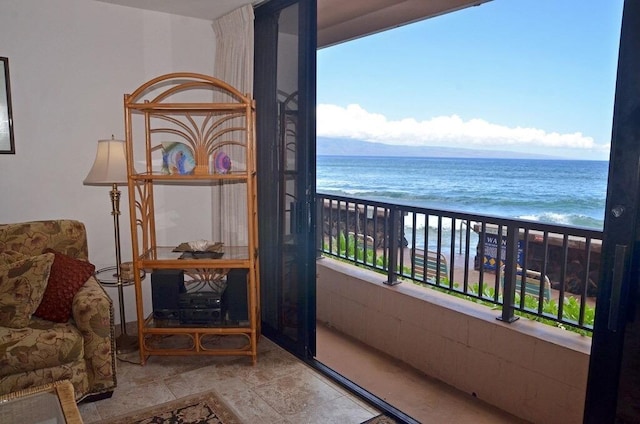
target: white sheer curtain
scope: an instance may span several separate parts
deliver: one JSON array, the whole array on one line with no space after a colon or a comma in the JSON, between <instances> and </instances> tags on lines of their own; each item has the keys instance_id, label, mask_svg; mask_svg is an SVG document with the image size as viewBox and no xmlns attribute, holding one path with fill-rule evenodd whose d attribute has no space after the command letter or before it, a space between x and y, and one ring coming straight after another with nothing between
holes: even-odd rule
<instances>
[{"instance_id":1,"label":"white sheer curtain","mask_svg":"<svg viewBox=\"0 0 640 424\"><path fill-rule=\"evenodd\" d=\"M214 76L225 81L244 93L252 93L253 89L254 41L254 13L251 5L246 5L215 20L212 25L216 39L216 48L214 68Z\"/></svg>"},{"instance_id":2,"label":"white sheer curtain","mask_svg":"<svg viewBox=\"0 0 640 424\"><path fill-rule=\"evenodd\" d=\"M243 93L252 95L253 89L254 55L254 13L251 5L246 5L215 20L212 25L216 40L214 71L214 77L222 80L231 85ZM247 200L245 183L226 183L218 187L214 188L212 209L213 229L213 240L219 240L230 246L242 246L248 243L247 224ZM226 151L231 158L245 157L245 151L239 147L227 146ZM247 165L236 160L232 165L232 169L242 169ZM237 140L246 135L237 133L232 135Z\"/></svg>"}]
</instances>

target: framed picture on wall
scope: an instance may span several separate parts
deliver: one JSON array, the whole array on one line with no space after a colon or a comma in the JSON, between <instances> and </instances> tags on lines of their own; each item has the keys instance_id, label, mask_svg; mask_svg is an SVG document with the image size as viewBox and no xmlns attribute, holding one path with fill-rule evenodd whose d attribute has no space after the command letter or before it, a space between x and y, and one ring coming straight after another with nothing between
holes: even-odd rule
<instances>
[{"instance_id":1,"label":"framed picture on wall","mask_svg":"<svg viewBox=\"0 0 640 424\"><path fill-rule=\"evenodd\" d=\"M12 113L10 87L8 58L4 57L0 57L0 154L14 154L15 152L13 129Z\"/></svg>"}]
</instances>

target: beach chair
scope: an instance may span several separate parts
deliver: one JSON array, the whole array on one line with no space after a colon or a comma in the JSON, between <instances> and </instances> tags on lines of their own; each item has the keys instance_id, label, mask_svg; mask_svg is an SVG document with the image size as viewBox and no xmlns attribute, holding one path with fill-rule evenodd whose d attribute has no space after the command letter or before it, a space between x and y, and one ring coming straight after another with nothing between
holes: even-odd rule
<instances>
[{"instance_id":1,"label":"beach chair","mask_svg":"<svg viewBox=\"0 0 640 424\"><path fill-rule=\"evenodd\" d=\"M527 269L525 270L524 283L525 284L524 291L525 295L529 295L538 298L540 294L541 273L537 271ZM550 300L551 296L551 286L549 278L545 275L542 280L543 286L543 299L546 301ZM516 282L516 293L521 293L522 289L523 277L522 278L523 269L518 267L517 269ZM504 290L504 269L502 269L501 285Z\"/></svg>"},{"instance_id":2,"label":"beach chair","mask_svg":"<svg viewBox=\"0 0 640 424\"><path fill-rule=\"evenodd\" d=\"M352 237L355 241L358 247L364 249L365 245L370 250L375 248L375 241L373 237L366 235L360 233L348 232L348 236Z\"/></svg>"},{"instance_id":3,"label":"beach chair","mask_svg":"<svg viewBox=\"0 0 640 424\"><path fill-rule=\"evenodd\" d=\"M426 274L425 278L426 280L435 282L437 277L438 271L439 268L440 280L441 281L449 278L449 272L446 258L443 254L437 255L439 253L428 250L425 252L421 250L416 250L414 254L414 266L416 279L421 279Z\"/></svg>"}]
</instances>

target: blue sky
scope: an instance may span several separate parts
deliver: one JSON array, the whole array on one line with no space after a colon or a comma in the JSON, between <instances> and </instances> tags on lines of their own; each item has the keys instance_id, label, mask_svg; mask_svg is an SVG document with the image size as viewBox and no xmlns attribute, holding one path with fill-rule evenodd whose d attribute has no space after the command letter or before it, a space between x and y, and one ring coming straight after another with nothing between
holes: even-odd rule
<instances>
[{"instance_id":1,"label":"blue sky","mask_svg":"<svg viewBox=\"0 0 640 424\"><path fill-rule=\"evenodd\" d=\"M318 136L349 138L392 144L425 145L536 153L569 158L607 160L609 155L618 49L623 0L494 0L484 4L319 50L318 55Z\"/></svg>"}]
</instances>

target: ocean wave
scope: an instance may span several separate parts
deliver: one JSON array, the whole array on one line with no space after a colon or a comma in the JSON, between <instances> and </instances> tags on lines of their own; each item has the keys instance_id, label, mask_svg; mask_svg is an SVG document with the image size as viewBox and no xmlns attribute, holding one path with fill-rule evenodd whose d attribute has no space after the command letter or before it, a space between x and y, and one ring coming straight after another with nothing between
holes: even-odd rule
<instances>
[{"instance_id":1,"label":"ocean wave","mask_svg":"<svg viewBox=\"0 0 640 424\"><path fill-rule=\"evenodd\" d=\"M449 191L416 193L416 191L395 189L391 190L374 190L363 187L354 188L342 187L330 187L319 191L341 195L357 197L380 201L391 201L396 202L400 200L404 204L428 208L436 208L440 209L444 206L448 209L472 212L489 208L494 209L511 209L528 210L534 209L543 210L591 210L600 212L604 210L605 200L604 194L590 195L586 194L582 196L562 193L550 194L546 193L538 194L530 193L526 196L522 195L512 195L508 193L489 193L455 192Z\"/></svg>"},{"instance_id":2,"label":"ocean wave","mask_svg":"<svg viewBox=\"0 0 640 424\"><path fill-rule=\"evenodd\" d=\"M404 220L405 225L405 229L411 230L413 227L413 216L415 215L416 226L415 224L416 231L424 231L427 218L427 214L415 213L408 213ZM439 226L439 221L438 216L434 215L428 215L428 228L431 230L437 230ZM453 221L451 218L443 217L440 225L442 229L450 231L453 225ZM460 228L460 222L458 219L456 222L456 228Z\"/></svg>"},{"instance_id":3,"label":"ocean wave","mask_svg":"<svg viewBox=\"0 0 640 424\"><path fill-rule=\"evenodd\" d=\"M415 235L415 244L417 248L425 249L425 240L427 241L428 249L433 250L437 249L439 244L443 251L449 252L452 241L455 246L456 250L461 248L460 243L464 249L466 234L466 221L457 220L454 229L452 219L443 217L440 229L440 241L438 242L438 217L430 215L428 221L428 225L425 226L426 218L425 214L416 214L416 223L414 229L413 220L413 214L409 214L405 217L404 224L404 235L410 246L413 246L413 239ZM571 214L563 214L549 213L542 216L528 215L524 215L513 218L531 221L543 222L566 226L589 228L598 230L602 230L603 225L603 221L591 218L583 215ZM470 247L472 248L477 245L479 236L473 229L470 233ZM469 224L473 226L475 222Z\"/></svg>"},{"instance_id":4,"label":"ocean wave","mask_svg":"<svg viewBox=\"0 0 640 424\"><path fill-rule=\"evenodd\" d=\"M390 158L360 157L324 157L319 159L317 186L319 192L423 208L462 212L598 229L603 227L607 182L608 166L606 162L520 160L433 158L393 158L393 168L389 167ZM417 231L424 231L425 226L430 229L437 228L437 217L430 217L427 223L419 213L416 225ZM443 220L444 228L450 227L450 220ZM412 221L406 216L407 225Z\"/></svg>"},{"instance_id":5,"label":"ocean wave","mask_svg":"<svg viewBox=\"0 0 640 424\"><path fill-rule=\"evenodd\" d=\"M438 240L438 235L437 228L429 227L425 238L424 230L415 232L415 247L419 249L424 249L426 244L428 244L427 248L434 251L440 248L443 253L447 254L450 253L452 241L456 250L465 249L466 237L459 238L460 232L458 231L453 232L451 228L443 228L441 232L441 236ZM477 246L479 238L478 234L472 231L470 235L469 247L471 252ZM405 238L410 246L414 246L413 237L413 233L410 228L405 227Z\"/></svg>"},{"instance_id":6,"label":"ocean wave","mask_svg":"<svg viewBox=\"0 0 640 424\"><path fill-rule=\"evenodd\" d=\"M525 220L551 223L556 224L592 228L601 230L603 228L604 220L581 214L565 214L549 212L546 213L516 216L515 218Z\"/></svg>"},{"instance_id":7,"label":"ocean wave","mask_svg":"<svg viewBox=\"0 0 640 424\"><path fill-rule=\"evenodd\" d=\"M409 202L398 202L398 199L387 198L383 199L373 199L362 195L361 191L354 190L347 193L343 190L324 190L328 194L332 194L386 202L393 204L400 204L444 210L454 210L460 212L493 216L562 225L582 227L602 230L604 222L603 210L598 208L591 208L591 214L553 211L531 211L523 212L522 209L532 209L533 205L526 205L519 208L508 207L498 204L485 205L481 207L466 208L462 207L454 207L449 204L425 206ZM427 218L425 213L415 213L416 231L424 231ZM427 228L438 230L438 216L429 214ZM405 226L408 230L413 227L414 213L409 212L404 218ZM442 217L442 229L452 229L452 218ZM460 220L456 221L456 227L460 228ZM574 209L573 205L565 209ZM582 210L589 210L583 206Z\"/></svg>"}]
</instances>

